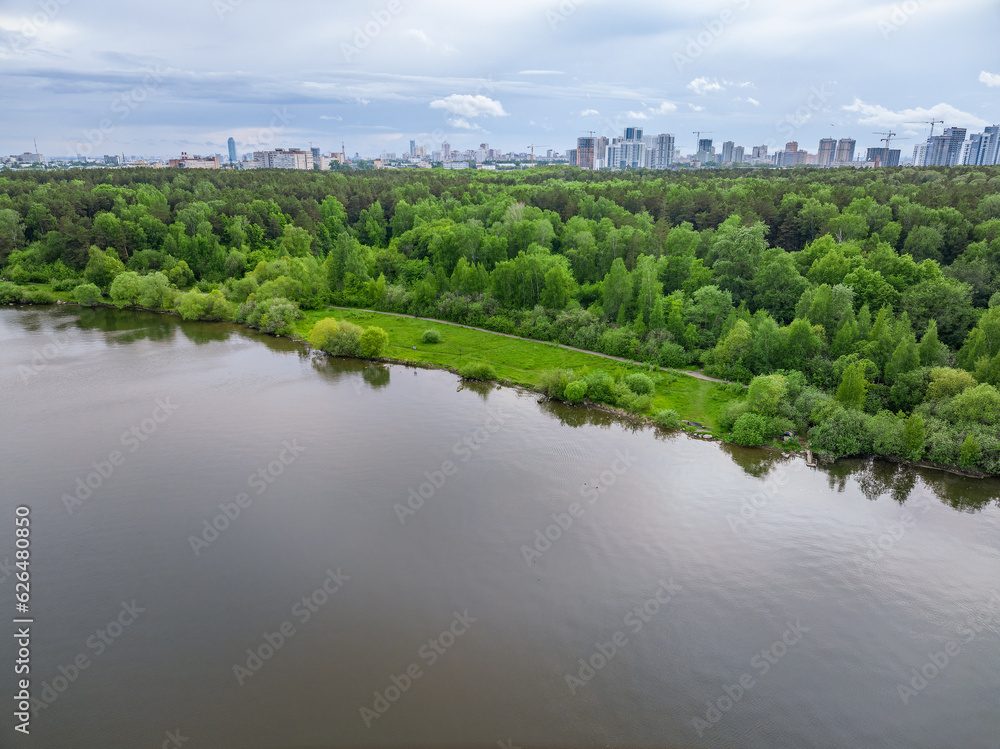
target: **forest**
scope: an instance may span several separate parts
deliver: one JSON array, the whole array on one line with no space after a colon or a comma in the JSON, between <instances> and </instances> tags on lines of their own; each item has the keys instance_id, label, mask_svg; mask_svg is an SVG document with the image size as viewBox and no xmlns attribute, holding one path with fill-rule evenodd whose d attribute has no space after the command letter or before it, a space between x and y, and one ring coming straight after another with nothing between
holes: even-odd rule
<instances>
[{"instance_id":1,"label":"forest","mask_svg":"<svg viewBox=\"0 0 1000 749\"><path fill-rule=\"evenodd\" d=\"M724 407L718 422L732 441L746 445L770 444L788 431L807 437L812 449L828 457L876 455L1000 475L1000 168L809 169L737 171L595 172L549 166L510 173L432 170L324 172L149 169L30 172L0 178L0 303L48 304L65 292L78 302L175 311L186 319L235 320L274 334L288 333L304 311L334 305L415 314L568 345L670 368L702 368L710 375L750 386ZM648 384L635 375L621 383L598 371L579 376L554 370L545 380L552 398L603 402L640 412L649 407ZM337 344L337 353L379 354L380 337L357 329Z\"/></svg>"}]
</instances>

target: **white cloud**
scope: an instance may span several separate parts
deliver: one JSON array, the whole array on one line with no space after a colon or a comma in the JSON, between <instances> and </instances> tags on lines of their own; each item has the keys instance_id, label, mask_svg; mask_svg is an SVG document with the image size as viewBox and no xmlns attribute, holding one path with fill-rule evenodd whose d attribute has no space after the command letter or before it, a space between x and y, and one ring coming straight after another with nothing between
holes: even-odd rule
<instances>
[{"instance_id":1,"label":"white cloud","mask_svg":"<svg viewBox=\"0 0 1000 749\"><path fill-rule=\"evenodd\" d=\"M567 74L563 71L555 70L522 70L517 74L522 75L563 75Z\"/></svg>"},{"instance_id":2,"label":"white cloud","mask_svg":"<svg viewBox=\"0 0 1000 749\"><path fill-rule=\"evenodd\" d=\"M340 116L322 115L320 117L321 120L330 120L341 121L344 119Z\"/></svg>"},{"instance_id":3,"label":"white cloud","mask_svg":"<svg viewBox=\"0 0 1000 749\"><path fill-rule=\"evenodd\" d=\"M842 107L844 111L858 113L857 123L896 128L901 128L905 125L933 120L944 120L947 126L961 126L984 127L989 123L974 115L960 110L943 102L928 108L919 107L893 111L879 105L869 104L856 97L853 103Z\"/></svg>"},{"instance_id":4,"label":"white cloud","mask_svg":"<svg viewBox=\"0 0 1000 749\"><path fill-rule=\"evenodd\" d=\"M695 112L699 112L704 111L704 107L697 105L691 104L689 103L688 105L691 110Z\"/></svg>"},{"instance_id":5,"label":"white cloud","mask_svg":"<svg viewBox=\"0 0 1000 749\"><path fill-rule=\"evenodd\" d=\"M623 112L622 117L632 120L645 120L650 119L646 113L639 111L630 111Z\"/></svg>"},{"instance_id":6,"label":"white cloud","mask_svg":"<svg viewBox=\"0 0 1000 749\"><path fill-rule=\"evenodd\" d=\"M711 80L706 77L702 76L691 81L686 87L698 95L703 95L712 91L722 91L724 88L716 78Z\"/></svg>"},{"instance_id":7,"label":"white cloud","mask_svg":"<svg viewBox=\"0 0 1000 749\"><path fill-rule=\"evenodd\" d=\"M456 128L477 131L475 130L486 132L478 124L470 123L467 119L460 117L450 118L447 121L449 125Z\"/></svg>"},{"instance_id":8,"label":"white cloud","mask_svg":"<svg viewBox=\"0 0 1000 749\"><path fill-rule=\"evenodd\" d=\"M995 87L1000 86L1000 74L992 74L986 71L982 71L979 76L979 81L990 87Z\"/></svg>"},{"instance_id":9,"label":"white cloud","mask_svg":"<svg viewBox=\"0 0 1000 749\"><path fill-rule=\"evenodd\" d=\"M482 95L454 94L445 98L432 101L429 106L433 109L443 109L456 115L469 118L473 118L481 116L494 116L498 117L507 116L500 102Z\"/></svg>"},{"instance_id":10,"label":"white cloud","mask_svg":"<svg viewBox=\"0 0 1000 749\"><path fill-rule=\"evenodd\" d=\"M738 102L745 102L750 104L754 106L760 106L760 102L752 97L745 97L747 98L740 97L736 97L734 100Z\"/></svg>"},{"instance_id":11,"label":"white cloud","mask_svg":"<svg viewBox=\"0 0 1000 749\"><path fill-rule=\"evenodd\" d=\"M432 47L433 43L426 33L422 30L418 29L409 29L403 32L403 35L416 39Z\"/></svg>"},{"instance_id":12,"label":"white cloud","mask_svg":"<svg viewBox=\"0 0 1000 749\"><path fill-rule=\"evenodd\" d=\"M649 110L651 114L668 114L677 110L677 106L674 102L664 101L657 107L650 107Z\"/></svg>"},{"instance_id":13,"label":"white cloud","mask_svg":"<svg viewBox=\"0 0 1000 749\"><path fill-rule=\"evenodd\" d=\"M584 116L599 115L599 111L595 109L586 109L580 112L580 116Z\"/></svg>"}]
</instances>

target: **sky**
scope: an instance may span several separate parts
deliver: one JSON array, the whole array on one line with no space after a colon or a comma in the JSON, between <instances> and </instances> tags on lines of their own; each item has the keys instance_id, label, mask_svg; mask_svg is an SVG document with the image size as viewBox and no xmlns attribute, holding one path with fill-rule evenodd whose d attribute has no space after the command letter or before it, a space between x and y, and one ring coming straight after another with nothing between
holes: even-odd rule
<instances>
[{"instance_id":1,"label":"sky","mask_svg":"<svg viewBox=\"0 0 1000 749\"><path fill-rule=\"evenodd\" d=\"M879 132L893 131L905 158L927 136L933 119L974 132L1000 121L1000 59L996 44L1000 5L996 0L705 0L701 2L581 0L360 0L176 0L142 3L113 0L0 0L0 154L38 150L47 156L120 154L158 157L225 152L228 137L235 137L239 154L262 148L297 147L371 155L407 152L411 139L431 150L445 141L459 151L486 143L505 152L565 151L587 132L613 137L634 124L649 134L673 133L683 154L696 151L696 130L720 144L781 146L792 140L814 153L821 137L853 137L861 148L881 145Z\"/></svg>"}]
</instances>

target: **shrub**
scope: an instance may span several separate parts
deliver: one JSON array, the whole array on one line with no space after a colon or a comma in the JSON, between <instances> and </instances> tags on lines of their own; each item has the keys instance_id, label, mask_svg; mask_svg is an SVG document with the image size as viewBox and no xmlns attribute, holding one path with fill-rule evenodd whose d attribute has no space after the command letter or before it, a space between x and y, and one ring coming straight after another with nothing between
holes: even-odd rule
<instances>
[{"instance_id":1,"label":"shrub","mask_svg":"<svg viewBox=\"0 0 1000 749\"><path fill-rule=\"evenodd\" d=\"M688 358L686 353L682 346L672 341L665 341L662 345L659 356L659 362L661 366L677 368L685 366L688 362Z\"/></svg>"},{"instance_id":2,"label":"shrub","mask_svg":"<svg viewBox=\"0 0 1000 749\"><path fill-rule=\"evenodd\" d=\"M466 379L481 380L498 380L499 378L496 372L492 366L484 362L469 362L458 368L459 375Z\"/></svg>"},{"instance_id":3,"label":"shrub","mask_svg":"<svg viewBox=\"0 0 1000 749\"><path fill-rule=\"evenodd\" d=\"M565 399L570 402L574 403L582 401L587 393L587 385L585 381L581 380L577 380L568 384L565 389Z\"/></svg>"},{"instance_id":4,"label":"shrub","mask_svg":"<svg viewBox=\"0 0 1000 749\"><path fill-rule=\"evenodd\" d=\"M735 443L744 446L758 446L764 444L767 440L768 420L759 414L749 413L743 413L736 421L733 427L732 438Z\"/></svg>"},{"instance_id":5,"label":"shrub","mask_svg":"<svg viewBox=\"0 0 1000 749\"><path fill-rule=\"evenodd\" d=\"M73 292L73 297L76 302L84 306L93 306L101 302L101 292L97 285L90 283L77 285ZM1 299L3 294L0 294Z\"/></svg>"},{"instance_id":6,"label":"shrub","mask_svg":"<svg viewBox=\"0 0 1000 749\"><path fill-rule=\"evenodd\" d=\"M7 304L16 303L20 303L24 293L23 287L7 282L0 282L0 303Z\"/></svg>"},{"instance_id":7,"label":"shrub","mask_svg":"<svg viewBox=\"0 0 1000 749\"><path fill-rule=\"evenodd\" d=\"M226 300L220 291L216 290L208 294L204 294L197 292L190 292L182 295L176 309L184 320L231 320L233 316L232 306Z\"/></svg>"},{"instance_id":8,"label":"shrub","mask_svg":"<svg viewBox=\"0 0 1000 749\"><path fill-rule=\"evenodd\" d=\"M308 338L310 344L314 347L324 351L328 351L334 335L339 327L337 320L331 317L327 317L316 322L310 331Z\"/></svg>"},{"instance_id":9,"label":"shrub","mask_svg":"<svg viewBox=\"0 0 1000 749\"><path fill-rule=\"evenodd\" d=\"M442 340L442 335L437 329L428 329L422 332L421 342L427 344L439 344Z\"/></svg>"},{"instance_id":10,"label":"shrub","mask_svg":"<svg viewBox=\"0 0 1000 749\"><path fill-rule=\"evenodd\" d=\"M666 429L680 429L681 425L679 415L675 409L665 409L656 413L652 418L653 423L657 426Z\"/></svg>"},{"instance_id":11,"label":"shrub","mask_svg":"<svg viewBox=\"0 0 1000 749\"><path fill-rule=\"evenodd\" d=\"M565 390L573 375L571 371L554 369L543 371L540 376L540 384L542 391L546 393L550 398L561 399L565 398Z\"/></svg>"},{"instance_id":12,"label":"shrub","mask_svg":"<svg viewBox=\"0 0 1000 749\"><path fill-rule=\"evenodd\" d=\"M55 295L47 289L39 288L24 288L21 300L24 304L36 304L40 305L49 304L53 304L57 301Z\"/></svg>"},{"instance_id":13,"label":"shrub","mask_svg":"<svg viewBox=\"0 0 1000 749\"><path fill-rule=\"evenodd\" d=\"M389 337L385 330L377 326L371 326L364 330L359 340L361 353L364 357L375 358L382 356L388 344Z\"/></svg>"},{"instance_id":14,"label":"shrub","mask_svg":"<svg viewBox=\"0 0 1000 749\"><path fill-rule=\"evenodd\" d=\"M508 334L514 334L516 331L516 324L508 318L503 316L498 315L489 317L483 322L483 327L493 331Z\"/></svg>"},{"instance_id":15,"label":"shrub","mask_svg":"<svg viewBox=\"0 0 1000 749\"><path fill-rule=\"evenodd\" d=\"M587 391L591 400L609 403L614 402L614 396L613 387L615 383L611 376L600 370L598 370L584 377L587 385Z\"/></svg>"},{"instance_id":16,"label":"shrub","mask_svg":"<svg viewBox=\"0 0 1000 749\"><path fill-rule=\"evenodd\" d=\"M274 335L289 334L292 330L293 324L301 315L297 305L288 299L277 297L266 301L259 305L264 308L259 320L258 327L262 332Z\"/></svg>"},{"instance_id":17,"label":"shrub","mask_svg":"<svg viewBox=\"0 0 1000 749\"><path fill-rule=\"evenodd\" d=\"M650 377L641 373L636 373L627 376L625 379L626 386L634 393L640 395L647 395L652 393L654 389L654 383Z\"/></svg>"},{"instance_id":18,"label":"shrub","mask_svg":"<svg viewBox=\"0 0 1000 749\"><path fill-rule=\"evenodd\" d=\"M313 345L334 356L361 356L361 337L364 331L361 327L350 322L345 321L339 322L331 318L327 318L316 323L310 335L310 340Z\"/></svg>"},{"instance_id":19,"label":"shrub","mask_svg":"<svg viewBox=\"0 0 1000 749\"><path fill-rule=\"evenodd\" d=\"M76 288L79 283L79 279L73 278L60 280L52 279L50 281L53 291L62 292L71 291Z\"/></svg>"}]
</instances>

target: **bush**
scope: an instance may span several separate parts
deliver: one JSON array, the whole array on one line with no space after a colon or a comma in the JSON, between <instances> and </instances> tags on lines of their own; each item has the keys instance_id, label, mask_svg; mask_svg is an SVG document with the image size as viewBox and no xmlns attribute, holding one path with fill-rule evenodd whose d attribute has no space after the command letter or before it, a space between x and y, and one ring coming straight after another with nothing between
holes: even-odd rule
<instances>
[{"instance_id":1,"label":"bush","mask_svg":"<svg viewBox=\"0 0 1000 749\"><path fill-rule=\"evenodd\" d=\"M583 400L587 393L587 385L585 381L581 380L577 380L568 384L565 389L565 399L573 404Z\"/></svg>"},{"instance_id":2,"label":"bush","mask_svg":"<svg viewBox=\"0 0 1000 749\"><path fill-rule=\"evenodd\" d=\"M743 413L736 421L733 427L732 440L737 444L745 446L758 446L763 444L767 441L768 431L768 420L759 414L749 413Z\"/></svg>"},{"instance_id":3,"label":"bush","mask_svg":"<svg viewBox=\"0 0 1000 749\"><path fill-rule=\"evenodd\" d=\"M277 297L261 303L263 310L257 326L262 332L274 335L291 334L294 322L301 316L298 306L293 302L287 299Z\"/></svg>"},{"instance_id":4,"label":"bush","mask_svg":"<svg viewBox=\"0 0 1000 749\"><path fill-rule=\"evenodd\" d=\"M640 395L647 395L652 393L654 389L654 383L650 377L641 373L636 373L627 376L625 379L626 386L634 393Z\"/></svg>"},{"instance_id":5,"label":"bush","mask_svg":"<svg viewBox=\"0 0 1000 749\"><path fill-rule=\"evenodd\" d=\"M492 366L484 362L469 362L459 367L458 371L459 375L466 379L481 380L498 380L499 377Z\"/></svg>"},{"instance_id":6,"label":"bush","mask_svg":"<svg viewBox=\"0 0 1000 749\"><path fill-rule=\"evenodd\" d=\"M652 418L653 423L657 426L666 429L680 429L681 425L679 415L675 409L665 409L656 413Z\"/></svg>"},{"instance_id":7,"label":"bush","mask_svg":"<svg viewBox=\"0 0 1000 749\"><path fill-rule=\"evenodd\" d=\"M608 403L614 403L614 395L613 388L615 383L612 377L605 372L598 370L584 377L587 385L587 391L591 400Z\"/></svg>"},{"instance_id":8,"label":"bush","mask_svg":"<svg viewBox=\"0 0 1000 749\"><path fill-rule=\"evenodd\" d=\"M176 309L184 320L231 320L233 316L232 306L226 300L220 291L216 290L207 295L197 292L190 292L182 295Z\"/></svg>"},{"instance_id":9,"label":"bush","mask_svg":"<svg viewBox=\"0 0 1000 749\"><path fill-rule=\"evenodd\" d=\"M544 370L540 376L540 385L543 392L551 398L562 399L565 397L565 390L573 375L571 371L561 370Z\"/></svg>"},{"instance_id":10,"label":"bush","mask_svg":"<svg viewBox=\"0 0 1000 749\"><path fill-rule=\"evenodd\" d=\"M36 304L40 305L49 304L53 304L57 301L55 295L47 289L39 288L24 288L21 300L24 304Z\"/></svg>"},{"instance_id":11,"label":"bush","mask_svg":"<svg viewBox=\"0 0 1000 749\"><path fill-rule=\"evenodd\" d=\"M23 287L7 282L0 282L0 303L5 304L16 304L20 303L24 293Z\"/></svg>"},{"instance_id":12,"label":"bush","mask_svg":"<svg viewBox=\"0 0 1000 749\"><path fill-rule=\"evenodd\" d=\"M427 344L439 344L442 340L442 335L437 329L428 329L422 332L421 342Z\"/></svg>"},{"instance_id":13,"label":"bush","mask_svg":"<svg viewBox=\"0 0 1000 749\"><path fill-rule=\"evenodd\" d=\"M339 322L332 318L326 318L317 322L310 333L310 342L316 347L334 356L358 356L362 355L361 344L361 338L364 332L361 327L350 322L345 321Z\"/></svg>"},{"instance_id":14,"label":"bush","mask_svg":"<svg viewBox=\"0 0 1000 749\"><path fill-rule=\"evenodd\" d=\"M79 279L72 278L60 280L52 279L50 281L53 291L60 292L72 291L80 283Z\"/></svg>"},{"instance_id":15,"label":"bush","mask_svg":"<svg viewBox=\"0 0 1000 749\"><path fill-rule=\"evenodd\" d=\"M389 337L385 330L377 326L372 326L364 330L360 338L360 348L362 356L369 358L376 358L382 356L388 344Z\"/></svg>"},{"instance_id":16,"label":"bush","mask_svg":"<svg viewBox=\"0 0 1000 749\"><path fill-rule=\"evenodd\" d=\"M676 368L685 366L688 362L688 358L687 354L682 346L672 341L665 341L661 347L659 357L660 366Z\"/></svg>"},{"instance_id":17,"label":"bush","mask_svg":"<svg viewBox=\"0 0 1000 749\"><path fill-rule=\"evenodd\" d=\"M102 297L101 292L97 285L90 283L77 285L73 292L73 297L76 302L84 306L93 306L101 302Z\"/></svg>"},{"instance_id":18,"label":"bush","mask_svg":"<svg viewBox=\"0 0 1000 749\"><path fill-rule=\"evenodd\" d=\"M316 322L310 331L308 338L310 344L314 347L324 351L328 351L333 339L333 337L340 325L335 318L329 317L320 320Z\"/></svg>"}]
</instances>

